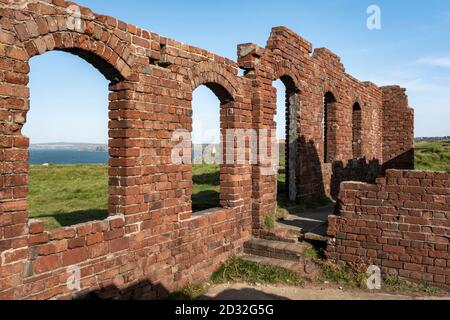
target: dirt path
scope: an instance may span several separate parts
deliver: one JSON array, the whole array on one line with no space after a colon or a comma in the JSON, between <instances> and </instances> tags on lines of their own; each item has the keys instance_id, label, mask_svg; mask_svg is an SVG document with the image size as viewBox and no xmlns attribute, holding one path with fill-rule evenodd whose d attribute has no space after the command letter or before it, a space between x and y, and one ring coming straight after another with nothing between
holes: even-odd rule
<instances>
[{"instance_id":1,"label":"dirt path","mask_svg":"<svg viewBox=\"0 0 450 320\"><path fill-rule=\"evenodd\" d=\"M450 295L443 297L434 297L425 295L413 294L392 294L377 292L371 292L360 290L341 290L335 287L317 286L308 286L305 288L281 286L253 286L245 284L226 284L224 285L211 286L208 291L201 299L208 300L450 300Z\"/></svg>"}]
</instances>

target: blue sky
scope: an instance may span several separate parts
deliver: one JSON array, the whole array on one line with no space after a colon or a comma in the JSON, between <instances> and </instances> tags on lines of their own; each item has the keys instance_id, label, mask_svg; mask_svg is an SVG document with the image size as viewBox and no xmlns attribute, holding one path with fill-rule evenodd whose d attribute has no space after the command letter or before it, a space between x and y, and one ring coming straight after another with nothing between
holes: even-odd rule
<instances>
[{"instance_id":1,"label":"blue sky","mask_svg":"<svg viewBox=\"0 0 450 320\"><path fill-rule=\"evenodd\" d=\"M97 12L114 16L125 21L180 41L198 46L231 59L236 60L236 44L252 41L264 47L272 26L287 26L311 42L314 47L327 47L340 56L349 73L361 80L369 80L379 85L399 84L407 88L410 102L416 113L416 136L437 136L450 135L450 4L447 0L414 1L398 0L394 1L336 0L239 1L235 0L219 1L101 0L83 0L77 2ZM65 53L47 53L42 56L33 58L31 62L31 109L28 122L24 130L34 143L61 141L78 142L107 142L107 82L99 72L80 59ZM212 132L206 136L217 136L218 116L218 100L205 88L200 88L194 94L194 121L201 124L202 130ZM382 30L369 30L366 26L368 5L376 4L381 8ZM281 111L277 119L282 129L283 121Z\"/></svg>"}]
</instances>

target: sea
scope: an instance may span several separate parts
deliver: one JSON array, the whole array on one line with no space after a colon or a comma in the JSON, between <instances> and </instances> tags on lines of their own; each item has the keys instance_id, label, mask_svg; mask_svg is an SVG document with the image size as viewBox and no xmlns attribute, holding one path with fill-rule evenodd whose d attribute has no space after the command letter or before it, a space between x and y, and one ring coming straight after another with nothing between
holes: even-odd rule
<instances>
[{"instance_id":1,"label":"sea","mask_svg":"<svg viewBox=\"0 0 450 320\"><path fill-rule=\"evenodd\" d=\"M109 156L108 152L80 151L76 150L30 150L30 164L42 165L43 164L57 165L76 164L107 164L108 162Z\"/></svg>"},{"instance_id":2,"label":"sea","mask_svg":"<svg viewBox=\"0 0 450 320\"><path fill-rule=\"evenodd\" d=\"M109 152L82 151L74 150L44 150L30 149L30 164L37 165L49 164L52 165L60 165L83 164L107 164L109 159ZM198 152L193 152L194 158L195 158Z\"/></svg>"}]
</instances>

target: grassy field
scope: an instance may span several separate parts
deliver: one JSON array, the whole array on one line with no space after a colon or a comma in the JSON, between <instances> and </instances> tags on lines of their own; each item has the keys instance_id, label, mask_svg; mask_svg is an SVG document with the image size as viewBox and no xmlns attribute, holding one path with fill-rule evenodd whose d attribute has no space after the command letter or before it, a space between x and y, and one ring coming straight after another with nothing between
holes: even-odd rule
<instances>
[{"instance_id":1,"label":"grassy field","mask_svg":"<svg viewBox=\"0 0 450 320\"><path fill-rule=\"evenodd\" d=\"M102 220L108 216L108 174L106 165L85 165L37 166L32 165L30 169L29 195L30 215L33 218L37 218L43 221L47 229L53 229L62 226L67 226L92 220Z\"/></svg>"},{"instance_id":2,"label":"grassy field","mask_svg":"<svg viewBox=\"0 0 450 320\"><path fill-rule=\"evenodd\" d=\"M219 165L193 165L193 193L192 197L193 205L193 211L196 212L208 209L215 208L220 206L220 169Z\"/></svg>"},{"instance_id":3,"label":"grassy field","mask_svg":"<svg viewBox=\"0 0 450 320\"><path fill-rule=\"evenodd\" d=\"M106 165L66 165L44 166L32 165L30 169L30 190L29 197L31 217L40 219L44 222L47 229L53 229L94 220L104 220L108 215L108 177ZM193 169L193 211L196 212L220 206L220 167L216 165L196 165ZM278 185L279 191L279 208L288 212L292 212L306 209L305 205L289 201L285 188L284 160L281 160Z\"/></svg>"},{"instance_id":4,"label":"grassy field","mask_svg":"<svg viewBox=\"0 0 450 320\"><path fill-rule=\"evenodd\" d=\"M43 166L31 165L30 170L30 190L29 194L30 216L44 221L46 229L53 229L63 226L68 226L94 220L104 220L108 215L108 174L106 165L71 165ZM213 165L194 166L193 210L199 211L219 206L219 191L220 187L219 176L219 166Z\"/></svg>"},{"instance_id":5,"label":"grassy field","mask_svg":"<svg viewBox=\"0 0 450 320\"><path fill-rule=\"evenodd\" d=\"M30 190L29 197L31 217L43 220L47 229L52 229L93 220L102 220L108 216L108 177L106 165L80 165L36 166L32 165L30 169ZM193 177L194 184L193 193L193 208L195 212L219 206L219 192L220 186L218 165L198 165L194 167ZM450 142L428 142L416 144L416 170L450 171ZM278 210L282 213L295 213L313 206L322 206L330 202L326 199L318 199L313 203L306 205L289 201L286 190L284 167L284 159L280 160L280 173L278 177Z\"/></svg>"},{"instance_id":6,"label":"grassy field","mask_svg":"<svg viewBox=\"0 0 450 320\"><path fill-rule=\"evenodd\" d=\"M450 141L444 141L440 142L421 142L416 144L416 170L422 170L443 171L450 172Z\"/></svg>"}]
</instances>

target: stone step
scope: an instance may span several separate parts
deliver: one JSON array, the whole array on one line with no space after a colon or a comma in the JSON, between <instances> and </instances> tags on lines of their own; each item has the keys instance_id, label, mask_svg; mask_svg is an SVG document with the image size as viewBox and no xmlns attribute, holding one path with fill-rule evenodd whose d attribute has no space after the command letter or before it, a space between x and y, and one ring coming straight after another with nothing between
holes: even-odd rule
<instances>
[{"instance_id":1,"label":"stone step","mask_svg":"<svg viewBox=\"0 0 450 320\"><path fill-rule=\"evenodd\" d=\"M246 261L257 263L262 265L266 265L275 267L279 267L295 272L299 276L305 279L310 280L314 279L319 273L319 269L317 265L313 262L308 259L301 260L296 262L294 261L281 260L279 259L260 256L249 254L244 254L239 257Z\"/></svg>"},{"instance_id":2,"label":"stone step","mask_svg":"<svg viewBox=\"0 0 450 320\"><path fill-rule=\"evenodd\" d=\"M309 248L312 248L312 245L305 243L291 243L261 239L254 239L247 241L244 245L244 253L249 254L265 257L278 259L298 262L298 261L302 260L304 251Z\"/></svg>"},{"instance_id":3,"label":"stone step","mask_svg":"<svg viewBox=\"0 0 450 320\"><path fill-rule=\"evenodd\" d=\"M305 234L303 239L306 241L310 241L325 242L327 243L330 239L328 236L325 236L323 235L310 232Z\"/></svg>"},{"instance_id":4,"label":"stone step","mask_svg":"<svg viewBox=\"0 0 450 320\"><path fill-rule=\"evenodd\" d=\"M285 242L292 243L298 243L301 237L302 236L300 231L295 229L286 228L282 227L283 228L277 228L273 230L269 231L264 231L266 230L261 231L260 237L263 239L275 241Z\"/></svg>"}]
</instances>

